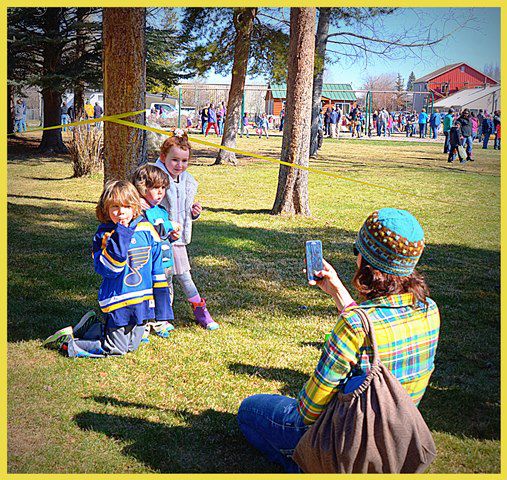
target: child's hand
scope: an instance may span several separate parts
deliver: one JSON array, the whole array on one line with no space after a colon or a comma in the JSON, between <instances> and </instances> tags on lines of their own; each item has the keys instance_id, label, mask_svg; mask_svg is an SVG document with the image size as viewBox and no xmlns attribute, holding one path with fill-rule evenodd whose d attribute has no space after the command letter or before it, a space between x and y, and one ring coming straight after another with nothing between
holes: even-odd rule
<instances>
[{"instance_id":1,"label":"child's hand","mask_svg":"<svg viewBox=\"0 0 507 480\"><path fill-rule=\"evenodd\" d=\"M175 241L179 239L181 236L182 227L179 223L175 222L172 222L173 226L173 230L169 233L170 238Z\"/></svg>"},{"instance_id":2,"label":"child's hand","mask_svg":"<svg viewBox=\"0 0 507 480\"><path fill-rule=\"evenodd\" d=\"M197 202L193 204L191 208L191 212L193 217L197 217L201 214L202 210L202 207L200 203L198 202Z\"/></svg>"}]
</instances>

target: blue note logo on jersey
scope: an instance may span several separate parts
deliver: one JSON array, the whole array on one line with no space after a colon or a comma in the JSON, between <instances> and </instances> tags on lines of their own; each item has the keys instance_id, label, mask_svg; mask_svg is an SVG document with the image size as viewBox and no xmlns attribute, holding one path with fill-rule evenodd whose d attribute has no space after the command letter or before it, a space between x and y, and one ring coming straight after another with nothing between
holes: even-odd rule
<instances>
[{"instance_id":1,"label":"blue note logo on jersey","mask_svg":"<svg viewBox=\"0 0 507 480\"><path fill-rule=\"evenodd\" d=\"M138 286L143 280L142 276L139 271L149 260L151 253L151 246L133 248L128 251L128 265L132 271L125 277L124 282L126 286L133 287Z\"/></svg>"}]
</instances>

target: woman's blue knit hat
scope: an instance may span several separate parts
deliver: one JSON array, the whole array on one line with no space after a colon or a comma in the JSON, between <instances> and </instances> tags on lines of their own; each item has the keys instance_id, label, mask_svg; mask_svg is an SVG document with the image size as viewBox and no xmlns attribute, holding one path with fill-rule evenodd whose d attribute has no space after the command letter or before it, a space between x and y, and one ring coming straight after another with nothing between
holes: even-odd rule
<instances>
[{"instance_id":1,"label":"woman's blue knit hat","mask_svg":"<svg viewBox=\"0 0 507 480\"><path fill-rule=\"evenodd\" d=\"M422 227L414 216L405 210L385 208L374 212L368 217L359 231L355 246L369 265L383 272L399 276L408 276L413 272L424 249L424 233Z\"/></svg>"}]
</instances>

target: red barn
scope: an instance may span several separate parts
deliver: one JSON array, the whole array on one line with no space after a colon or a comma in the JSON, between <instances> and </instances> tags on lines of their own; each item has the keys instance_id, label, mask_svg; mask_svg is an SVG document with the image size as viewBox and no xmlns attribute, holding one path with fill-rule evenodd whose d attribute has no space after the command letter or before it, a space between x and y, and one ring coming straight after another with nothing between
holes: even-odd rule
<instances>
[{"instance_id":1,"label":"red barn","mask_svg":"<svg viewBox=\"0 0 507 480\"><path fill-rule=\"evenodd\" d=\"M498 85L497 81L476 69L463 62L445 66L413 81L413 92L432 92L434 96L435 101L439 99L464 89L486 86ZM423 107L427 95L414 95L414 108L419 112Z\"/></svg>"}]
</instances>

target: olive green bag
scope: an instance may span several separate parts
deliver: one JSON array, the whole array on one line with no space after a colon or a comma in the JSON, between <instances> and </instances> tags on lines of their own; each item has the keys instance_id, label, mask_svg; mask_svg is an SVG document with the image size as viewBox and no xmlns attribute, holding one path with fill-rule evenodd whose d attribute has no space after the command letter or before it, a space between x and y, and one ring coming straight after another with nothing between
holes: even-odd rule
<instances>
[{"instance_id":1,"label":"olive green bag","mask_svg":"<svg viewBox=\"0 0 507 480\"><path fill-rule=\"evenodd\" d=\"M362 309L356 309L362 320L364 331L369 338L373 349L373 358L371 368L364 381L356 390L346 394L338 392L325 410L303 436L296 447L293 458L305 473L421 473L427 468L436 456L436 448L430 431L416 406L399 381L380 360L372 321Z\"/></svg>"}]
</instances>

